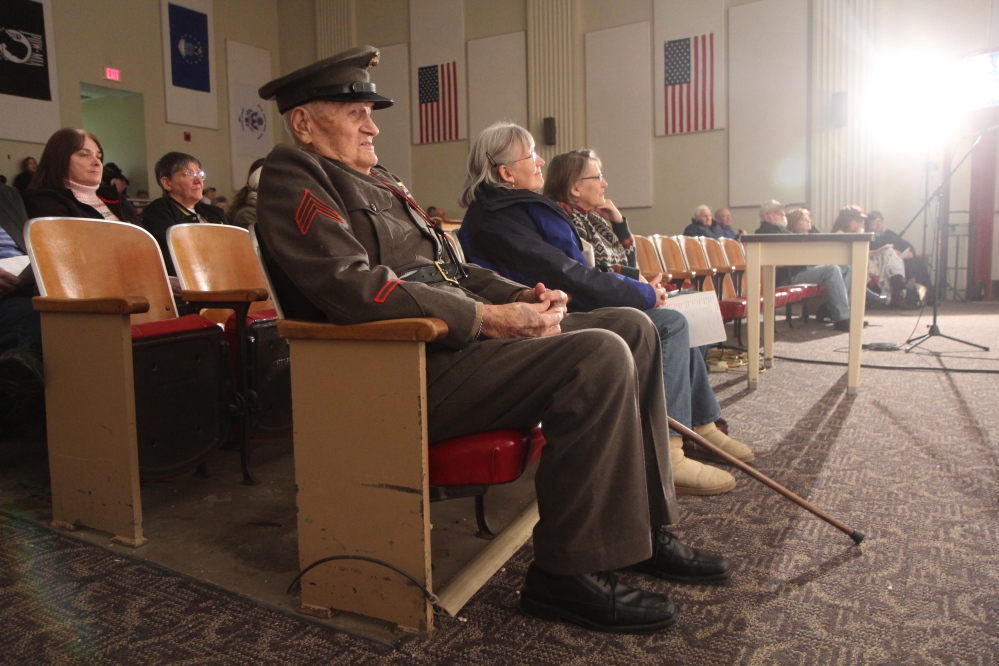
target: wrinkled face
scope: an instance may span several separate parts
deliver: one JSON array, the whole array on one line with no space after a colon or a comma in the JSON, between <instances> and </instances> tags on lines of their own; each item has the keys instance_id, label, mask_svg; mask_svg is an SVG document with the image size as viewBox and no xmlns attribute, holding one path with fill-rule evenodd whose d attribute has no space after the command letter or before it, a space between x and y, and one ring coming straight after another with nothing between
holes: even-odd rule
<instances>
[{"instance_id":1,"label":"wrinkled face","mask_svg":"<svg viewBox=\"0 0 999 666\"><path fill-rule=\"evenodd\" d=\"M96 143L88 137L84 141L83 146L71 155L68 172L69 180L82 185L95 186L100 184L103 171L102 154Z\"/></svg>"},{"instance_id":2,"label":"wrinkled face","mask_svg":"<svg viewBox=\"0 0 999 666\"><path fill-rule=\"evenodd\" d=\"M730 211L727 209L721 209L718 213L717 217L717 221L721 224L726 227L731 227L732 217Z\"/></svg>"},{"instance_id":3,"label":"wrinkled face","mask_svg":"<svg viewBox=\"0 0 999 666\"><path fill-rule=\"evenodd\" d=\"M541 170L546 161L534 152L534 145L522 146L520 151L515 151L518 157L498 167L498 173L503 181L508 183L515 189L540 190L543 186L545 181Z\"/></svg>"},{"instance_id":4,"label":"wrinkled face","mask_svg":"<svg viewBox=\"0 0 999 666\"><path fill-rule=\"evenodd\" d=\"M161 184L164 190L174 199L188 208L193 208L195 204L201 200L203 193L203 177L200 164L192 161L183 166L168 179L165 177L161 178Z\"/></svg>"},{"instance_id":5,"label":"wrinkled face","mask_svg":"<svg viewBox=\"0 0 999 666\"><path fill-rule=\"evenodd\" d=\"M787 227L786 213L782 210L777 210L765 214L764 219L770 223L782 227Z\"/></svg>"},{"instance_id":6,"label":"wrinkled face","mask_svg":"<svg viewBox=\"0 0 999 666\"><path fill-rule=\"evenodd\" d=\"M809 210L804 209L801 217L790 230L797 233L807 233L812 227L811 215Z\"/></svg>"},{"instance_id":7,"label":"wrinkled face","mask_svg":"<svg viewBox=\"0 0 999 666\"><path fill-rule=\"evenodd\" d=\"M604 192L607 186L607 182L603 177L600 163L594 160L588 160L588 165L581 175L580 179L573 185L571 192L576 200L576 205L586 211L592 210L604 204L605 200Z\"/></svg>"},{"instance_id":8,"label":"wrinkled face","mask_svg":"<svg viewBox=\"0 0 999 666\"><path fill-rule=\"evenodd\" d=\"M710 211L706 209L702 208L697 211L696 215L696 219L706 226L711 226L712 222L712 217Z\"/></svg>"},{"instance_id":9,"label":"wrinkled face","mask_svg":"<svg viewBox=\"0 0 999 666\"><path fill-rule=\"evenodd\" d=\"M318 114L313 115L314 127L312 134L312 150L320 155L337 160L366 175L378 162L372 141L379 131L371 117L372 103L350 102L326 102L311 108L318 109Z\"/></svg>"}]
</instances>

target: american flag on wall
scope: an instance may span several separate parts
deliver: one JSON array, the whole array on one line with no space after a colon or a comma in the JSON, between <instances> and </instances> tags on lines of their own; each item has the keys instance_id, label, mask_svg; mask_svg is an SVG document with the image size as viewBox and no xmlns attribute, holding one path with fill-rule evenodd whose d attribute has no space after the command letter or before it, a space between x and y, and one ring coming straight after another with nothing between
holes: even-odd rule
<instances>
[{"instance_id":1,"label":"american flag on wall","mask_svg":"<svg viewBox=\"0 0 999 666\"><path fill-rule=\"evenodd\" d=\"M665 85L664 107L665 111L665 134L678 134L715 129L715 78L714 55L714 32L693 37L667 41L664 45Z\"/></svg>"},{"instance_id":2,"label":"american flag on wall","mask_svg":"<svg viewBox=\"0 0 999 666\"><path fill-rule=\"evenodd\" d=\"M458 140L459 134L457 64L455 60L444 64L420 67L418 71L419 93L419 144Z\"/></svg>"}]
</instances>

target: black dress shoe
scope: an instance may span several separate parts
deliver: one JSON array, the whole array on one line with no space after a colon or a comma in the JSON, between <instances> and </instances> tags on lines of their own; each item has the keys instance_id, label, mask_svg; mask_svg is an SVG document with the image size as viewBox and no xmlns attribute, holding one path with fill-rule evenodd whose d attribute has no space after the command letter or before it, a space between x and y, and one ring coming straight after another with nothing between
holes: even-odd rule
<instances>
[{"instance_id":1,"label":"black dress shoe","mask_svg":"<svg viewBox=\"0 0 999 666\"><path fill-rule=\"evenodd\" d=\"M526 575L525 586L521 594L521 609L526 615L547 620L562 620L594 630L621 633L645 633L657 631L672 626L678 620L679 610L673 601L666 596L629 587L620 582L614 573L606 572L566 576L550 574L531 563Z\"/></svg>"},{"instance_id":2,"label":"black dress shoe","mask_svg":"<svg viewBox=\"0 0 999 666\"><path fill-rule=\"evenodd\" d=\"M674 535L661 526L654 534L653 555L650 559L631 566L629 569L672 581L699 583L725 580L731 576L732 570L731 564L722 556L699 551L684 544Z\"/></svg>"}]
</instances>

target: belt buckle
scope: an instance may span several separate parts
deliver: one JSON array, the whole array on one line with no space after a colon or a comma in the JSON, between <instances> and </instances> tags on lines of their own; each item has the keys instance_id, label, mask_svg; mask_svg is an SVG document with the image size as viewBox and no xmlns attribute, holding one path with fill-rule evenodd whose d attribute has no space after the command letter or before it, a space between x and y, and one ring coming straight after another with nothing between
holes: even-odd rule
<instances>
[{"instance_id":1,"label":"belt buckle","mask_svg":"<svg viewBox=\"0 0 999 666\"><path fill-rule=\"evenodd\" d=\"M457 285L458 281L455 279L448 276L444 270L442 262L438 261L435 261L434 264L435 265L445 281L451 282Z\"/></svg>"}]
</instances>

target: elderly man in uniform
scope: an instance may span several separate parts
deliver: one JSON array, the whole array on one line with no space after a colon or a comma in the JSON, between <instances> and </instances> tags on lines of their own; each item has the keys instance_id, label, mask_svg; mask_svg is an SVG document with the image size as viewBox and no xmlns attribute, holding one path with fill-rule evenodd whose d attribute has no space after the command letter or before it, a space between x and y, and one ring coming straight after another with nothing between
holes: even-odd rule
<instances>
[{"instance_id":1,"label":"elderly man in uniform","mask_svg":"<svg viewBox=\"0 0 999 666\"><path fill-rule=\"evenodd\" d=\"M373 141L379 132L371 113L394 103L377 93L368 71L379 62L377 49L360 46L291 73L261 87L261 98L275 100L296 147L278 146L267 156L259 190L257 231L278 298L287 317L344 324L403 317L437 317L447 323L449 333L443 343L428 347L426 360L430 441L503 427L528 427L543 419L547 441L536 476L540 520L534 531L535 554L521 599L523 610L530 615L573 622L594 629L622 632L656 631L676 622L678 608L665 596L626 586L611 571L628 567L669 580L700 582L726 579L732 568L724 558L690 549L661 526L676 520L658 334L648 318L638 311L617 308L590 314L566 314L566 295L539 284L530 289L474 265L459 265L404 185L378 164Z\"/></svg>"}]
</instances>

